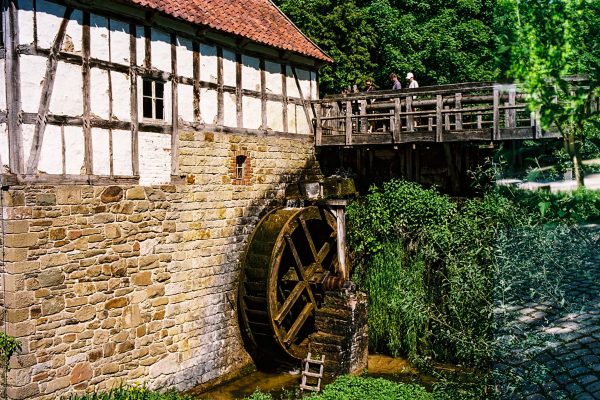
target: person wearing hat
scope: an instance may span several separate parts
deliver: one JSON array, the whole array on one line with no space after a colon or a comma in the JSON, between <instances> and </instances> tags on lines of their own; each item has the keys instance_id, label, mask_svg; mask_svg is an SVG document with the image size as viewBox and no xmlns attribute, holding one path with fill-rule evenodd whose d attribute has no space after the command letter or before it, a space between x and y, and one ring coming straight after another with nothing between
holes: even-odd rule
<instances>
[{"instance_id":1,"label":"person wearing hat","mask_svg":"<svg viewBox=\"0 0 600 400\"><path fill-rule=\"evenodd\" d=\"M410 73L407 73L406 78L408 80L409 84L408 88L410 89L413 88L417 88L419 87L418 82L414 79L414 75L412 72L408 72Z\"/></svg>"}]
</instances>

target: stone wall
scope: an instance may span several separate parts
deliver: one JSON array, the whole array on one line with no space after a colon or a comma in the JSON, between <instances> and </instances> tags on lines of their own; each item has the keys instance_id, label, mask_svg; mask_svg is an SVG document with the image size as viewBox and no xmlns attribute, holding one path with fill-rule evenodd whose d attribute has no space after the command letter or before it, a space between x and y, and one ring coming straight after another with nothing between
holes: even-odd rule
<instances>
[{"instance_id":1,"label":"stone wall","mask_svg":"<svg viewBox=\"0 0 600 400\"><path fill-rule=\"evenodd\" d=\"M153 388L173 387L182 390L228 375L250 362L241 342L236 311L238 278L246 240L262 213L281 203L286 184L297 180L310 169L314 156L311 138L248 136L183 131L180 137L180 167L185 183L159 186L61 186L35 185L9 188L3 191L3 276L7 332L23 341L23 350L12 359L8 391L10 399L55 399L66 393L108 388L123 383L143 382ZM231 160L240 150L252 157L251 170L242 183L232 181Z\"/></svg>"}]
</instances>

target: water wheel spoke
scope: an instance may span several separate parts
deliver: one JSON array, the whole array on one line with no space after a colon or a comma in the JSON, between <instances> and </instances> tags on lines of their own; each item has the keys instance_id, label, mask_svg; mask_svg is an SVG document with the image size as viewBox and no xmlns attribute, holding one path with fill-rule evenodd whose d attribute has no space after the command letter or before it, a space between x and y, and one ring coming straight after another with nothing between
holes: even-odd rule
<instances>
[{"instance_id":1,"label":"water wheel spoke","mask_svg":"<svg viewBox=\"0 0 600 400\"><path fill-rule=\"evenodd\" d=\"M299 218L300 223L302 227L307 240L314 260L316 261L317 257L317 251L315 246L313 240L305 220L301 215Z\"/></svg>"},{"instance_id":2,"label":"water wheel spoke","mask_svg":"<svg viewBox=\"0 0 600 400\"><path fill-rule=\"evenodd\" d=\"M314 307L312 303L307 303L303 309L294 323L288 331L285 337L284 342L289 345L293 341L300 330L308 318L311 314Z\"/></svg>"},{"instance_id":3,"label":"water wheel spoke","mask_svg":"<svg viewBox=\"0 0 600 400\"><path fill-rule=\"evenodd\" d=\"M291 236L287 233L285 236L288 246L289 246L296 264L296 266L295 267L302 280L306 280L304 274L303 264L295 245L292 240Z\"/></svg>"},{"instance_id":4,"label":"water wheel spoke","mask_svg":"<svg viewBox=\"0 0 600 400\"><path fill-rule=\"evenodd\" d=\"M307 291L311 302L315 308L317 304L311 289L309 280L315 272L320 265L320 263L312 263L305 271L303 268L302 262L295 246L290 235L286 233L285 237L295 260L298 273L302 281L305 282Z\"/></svg>"},{"instance_id":5,"label":"water wheel spoke","mask_svg":"<svg viewBox=\"0 0 600 400\"><path fill-rule=\"evenodd\" d=\"M325 242L319 251L316 258L316 263L320 265L321 265L329 253L331 247L329 243L330 242Z\"/></svg>"},{"instance_id":6,"label":"water wheel spoke","mask_svg":"<svg viewBox=\"0 0 600 400\"><path fill-rule=\"evenodd\" d=\"M281 323L293 306L299 299L303 291L307 286L306 282L302 281L297 284L292 290L279 310L275 318L276 323Z\"/></svg>"}]
</instances>

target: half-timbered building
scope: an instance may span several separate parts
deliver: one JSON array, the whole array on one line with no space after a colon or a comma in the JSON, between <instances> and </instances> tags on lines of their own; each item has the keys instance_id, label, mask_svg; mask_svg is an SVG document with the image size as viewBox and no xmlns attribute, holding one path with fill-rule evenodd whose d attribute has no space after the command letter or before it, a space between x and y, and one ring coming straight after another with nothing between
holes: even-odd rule
<instances>
[{"instance_id":1,"label":"half-timbered building","mask_svg":"<svg viewBox=\"0 0 600 400\"><path fill-rule=\"evenodd\" d=\"M2 189L2 268L1 291L4 331L22 341L22 349L13 358L8 378L9 399L37 398L54 399L72 391L88 391L136 381L158 388L171 387L183 389L228 377L251 361L242 346L236 312L236 294L240 261L248 235L264 211L281 202L286 186L315 170L310 101L318 98L317 70L332 60L307 38L268 0L108 0L3 0L0 63L0 157Z\"/></svg>"}]
</instances>

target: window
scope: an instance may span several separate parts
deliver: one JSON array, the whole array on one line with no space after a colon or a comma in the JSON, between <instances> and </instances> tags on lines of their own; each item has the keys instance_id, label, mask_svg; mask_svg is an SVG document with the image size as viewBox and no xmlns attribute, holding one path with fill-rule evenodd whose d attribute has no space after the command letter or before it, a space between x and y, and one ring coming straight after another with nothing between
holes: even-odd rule
<instances>
[{"instance_id":1,"label":"window","mask_svg":"<svg viewBox=\"0 0 600 400\"><path fill-rule=\"evenodd\" d=\"M238 155L236 158L236 179L238 180L242 180L245 178L246 166L246 161L247 157L243 155Z\"/></svg>"},{"instance_id":2,"label":"window","mask_svg":"<svg viewBox=\"0 0 600 400\"><path fill-rule=\"evenodd\" d=\"M145 79L143 81L143 117L149 119L164 120L164 82Z\"/></svg>"}]
</instances>

